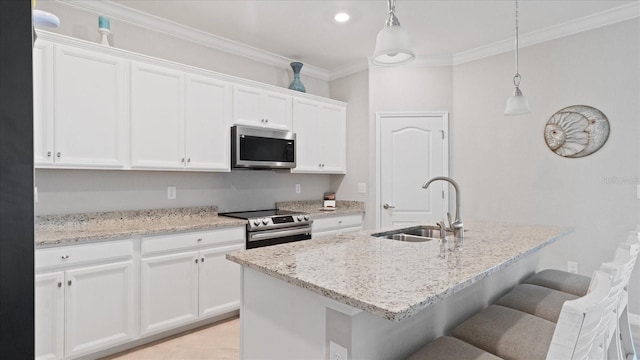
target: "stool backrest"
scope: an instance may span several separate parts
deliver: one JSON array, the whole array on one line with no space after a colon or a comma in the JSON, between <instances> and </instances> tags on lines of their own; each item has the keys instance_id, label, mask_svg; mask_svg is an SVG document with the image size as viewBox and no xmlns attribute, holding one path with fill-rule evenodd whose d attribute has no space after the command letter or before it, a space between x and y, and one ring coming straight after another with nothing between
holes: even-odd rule
<instances>
[{"instance_id":1,"label":"stool backrest","mask_svg":"<svg viewBox=\"0 0 640 360\"><path fill-rule=\"evenodd\" d=\"M604 356L604 350L602 346L611 316L607 311L608 299L611 294L611 281L609 275L599 270L594 272L588 294L578 299L565 302L563 306L556 326L547 356L547 360L583 360Z\"/></svg>"}]
</instances>

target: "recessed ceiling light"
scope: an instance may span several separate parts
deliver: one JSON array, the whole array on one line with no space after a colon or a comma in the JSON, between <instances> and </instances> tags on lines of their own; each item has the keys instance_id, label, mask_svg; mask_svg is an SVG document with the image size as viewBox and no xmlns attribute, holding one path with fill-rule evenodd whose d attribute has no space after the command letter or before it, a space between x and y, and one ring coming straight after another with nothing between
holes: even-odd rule
<instances>
[{"instance_id":1,"label":"recessed ceiling light","mask_svg":"<svg viewBox=\"0 0 640 360\"><path fill-rule=\"evenodd\" d=\"M334 18L336 22L343 23L347 22L350 19L350 15L348 13L344 12L339 12L341 13L337 13Z\"/></svg>"}]
</instances>

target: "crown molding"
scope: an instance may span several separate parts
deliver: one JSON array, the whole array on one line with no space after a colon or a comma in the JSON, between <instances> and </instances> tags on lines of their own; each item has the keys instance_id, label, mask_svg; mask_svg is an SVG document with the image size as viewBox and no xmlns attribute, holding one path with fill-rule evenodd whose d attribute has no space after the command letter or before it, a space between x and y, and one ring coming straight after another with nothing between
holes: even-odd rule
<instances>
[{"instance_id":1,"label":"crown molding","mask_svg":"<svg viewBox=\"0 0 640 360\"><path fill-rule=\"evenodd\" d=\"M134 9L106 0L56 0L57 2L110 17L205 46L285 69L289 69L289 64L296 59L291 59L177 23ZM547 28L520 35L519 40L520 48L530 46L635 18L640 17L640 1L632 3ZM501 41L465 51L459 52L449 56L418 58L412 63L406 66L453 66L508 52L513 50L513 39L506 39ZM326 81L331 81L374 67L368 59L329 71L309 64L305 64L305 75L314 77Z\"/></svg>"},{"instance_id":2,"label":"crown molding","mask_svg":"<svg viewBox=\"0 0 640 360\"><path fill-rule=\"evenodd\" d=\"M519 48L522 48L553 40L586 31L610 25L635 18L640 17L640 2L635 2L607 10L561 24L549 27L525 34L519 35ZM514 50L514 39L508 39L470 50L453 54L453 66L496 55Z\"/></svg>"},{"instance_id":3,"label":"crown molding","mask_svg":"<svg viewBox=\"0 0 640 360\"><path fill-rule=\"evenodd\" d=\"M55 0L59 3L71 6L103 15L175 37L211 48L223 51L259 62L289 70L290 62L298 60L288 58L253 47L213 34L184 25L106 0L97 1L93 0L76 1L64 0ZM330 81L330 74L327 70L305 63L305 76L311 76L326 81Z\"/></svg>"}]
</instances>

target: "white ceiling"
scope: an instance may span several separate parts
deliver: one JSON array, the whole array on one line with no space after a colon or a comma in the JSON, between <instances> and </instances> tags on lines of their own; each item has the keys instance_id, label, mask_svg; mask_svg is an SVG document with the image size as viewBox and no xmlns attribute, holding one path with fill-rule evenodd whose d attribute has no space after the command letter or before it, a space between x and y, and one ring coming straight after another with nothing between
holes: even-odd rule
<instances>
[{"instance_id":1,"label":"white ceiling","mask_svg":"<svg viewBox=\"0 0 640 360\"><path fill-rule=\"evenodd\" d=\"M384 25L387 15L387 1L324 1L302 0L275 1L261 0L248 1L192 0L113 0L116 4L140 11L287 58L297 60L331 72L367 61L373 52L376 34ZM396 13L402 25L409 32L417 59L449 58L453 55L506 40L513 41L514 31L514 2L506 0L493 1L489 0L461 1L449 0L437 1L397 0ZM521 36L596 15L602 17L613 10L639 1L542 0L520 0L520 32ZM352 19L346 24L337 24L332 17L339 11L347 11Z\"/></svg>"}]
</instances>

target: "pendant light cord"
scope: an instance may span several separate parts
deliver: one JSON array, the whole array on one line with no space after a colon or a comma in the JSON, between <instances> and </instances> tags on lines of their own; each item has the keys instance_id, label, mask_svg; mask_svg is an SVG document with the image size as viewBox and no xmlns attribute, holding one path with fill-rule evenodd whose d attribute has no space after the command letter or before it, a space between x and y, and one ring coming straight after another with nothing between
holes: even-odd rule
<instances>
[{"instance_id":1,"label":"pendant light cord","mask_svg":"<svg viewBox=\"0 0 640 360\"><path fill-rule=\"evenodd\" d=\"M396 0L388 0L388 8L389 16L385 23L387 27L388 26L399 26L400 24L395 14L395 10Z\"/></svg>"},{"instance_id":2,"label":"pendant light cord","mask_svg":"<svg viewBox=\"0 0 640 360\"><path fill-rule=\"evenodd\" d=\"M515 86L518 87L520 83L521 77L519 73L518 60L519 39L519 34L518 11L518 0L515 0L515 54L516 72L513 81Z\"/></svg>"}]
</instances>

